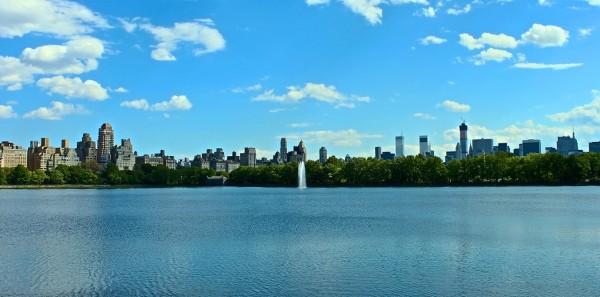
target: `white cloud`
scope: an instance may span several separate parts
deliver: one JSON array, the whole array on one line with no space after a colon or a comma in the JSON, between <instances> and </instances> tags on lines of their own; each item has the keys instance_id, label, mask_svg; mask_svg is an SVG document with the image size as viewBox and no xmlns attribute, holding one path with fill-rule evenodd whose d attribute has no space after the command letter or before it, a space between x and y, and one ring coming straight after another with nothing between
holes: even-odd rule
<instances>
[{"instance_id":1,"label":"white cloud","mask_svg":"<svg viewBox=\"0 0 600 297\"><path fill-rule=\"evenodd\" d=\"M116 89L115 88L114 92L119 93L125 93L129 92L126 88L122 87L120 87Z\"/></svg>"},{"instance_id":2,"label":"white cloud","mask_svg":"<svg viewBox=\"0 0 600 297\"><path fill-rule=\"evenodd\" d=\"M483 48L487 45L492 47L501 48L517 48L518 44L517 40L513 37L505 34L501 34L483 33L480 38L475 38L467 33L463 33L459 35L460 39L459 44L460 44L466 47L470 50L480 49Z\"/></svg>"},{"instance_id":3,"label":"white cloud","mask_svg":"<svg viewBox=\"0 0 600 297\"><path fill-rule=\"evenodd\" d=\"M527 32L521 35L522 42L527 43L532 43L540 47L559 47L564 45L568 42L569 36L569 32L557 26L549 25L534 24Z\"/></svg>"},{"instance_id":4,"label":"white cloud","mask_svg":"<svg viewBox=\"0 0 600 297\"><path fill-rule=\"evenodd\" d=\"M382 19L383 14L383 10L380 6L385 4L388 5L397 5L412 4L429 5L429 2L426 0L337 0L341 2L353 12L364 17L369 23L373 25L380 24ZM330 2L329 0L306 0L307 5L311 6L320 5L326 4Z\"/></svg>"},{"instance_id":5,"label":"white cloud","mask_svg":"<svg viewBox=\"0 0 600 297\"><path fill-rule=\"evenodd\" d=\"M14 111L12 106L8 105L0 105L0 119L4 119L15 118L19 116L14 112Z\"/></svg>"},{"instance_id":6,"label":"white cloud","mask_svg":"<svg viewBox=\"0 0 600 297\"><path fill-rule=\"evenodd\" d=\"M443 108L448 111L453 112L466 112L470 111L471 107L467 104L462 104L455 101L450 100L446 100L436 105L437 108Z\"/></svg>"},{"instance_id":7,"label":"white cloud","mask_svg":"<svg viewBox=\"0 0 600 297\"><path fill-rule=\"evenodd\" d=\"M81 105L68 104L60 102L52 102L52 107L49 108L45 107L41 107L36 110L27 113L22 117L27 118L37 118L49 120L61 120L65 116L73 114L88 114L89 112Z\"/></svg>"},{"instance_id":8,"label":"white cloud","mask_svg":"<svg viewBox=\"0 0 600 297\"><path fill-rule=\"evenodd\" d=\"M83 37L76 37L62 45L47 45L35 48L26 48L21 55L21 61L28 64L43 70L44 73L55 74L79 74L97 69L99 63L96 59L101 57L104 52L104 47L101 41L95 38L85 36Z\"/></svg>"},{"instance_id":9,"label":"white cloud","mask_svg":"<svg viewBox=\"0 0 600 297\"><path fill-rule=\"evenodd\" d=\"M301 139L307 143L315 143L330 144L334 146L353 147L362 145L362 141L365 139L374 138L381 138L384 136L377 134L370 134L360 133L353 129L347 129L349 130L330 131L332 130L320 131L309 131L301 133L294 133L286 137L290 139Z\"/></svg>"},{"instance_id":10,"label":"white cloud","mask_svg":"<svg viewBox=\"0 0 600 297\"><path fill-rule=\"evenodd\" d=\"M278 109L273 109L269 110L269 113L277 113L287 111L287 109L285 108L276 108Z\"/></svg>"},{"instance_id":11,"label":"white cloud","mask_svg":"<svg viewBox=\"0 0 600 297\"><path fill-rule=\"evenodd\" d=\"M476 65L480 65L484 64L488 61L491 61L502 62L507 59L512 58L513 56L510 52L503 50L499 50L494 48L490 48L486 50L481 52L480 53L480 54L476 56L479 60L478 59L475 63Z\"/></svg>"},{"instance_id":12,"label":"white cloud","mask_svg":"<svg viewBox=\"0 0 600 297\"><path fill-rule=\"evenodd\" d=\"M447 42L447 41L448 40L431 35L421 39L421 43L422 45L441 44Z\"/></svg>"},{"instance_id":13,"label":"white cloud","mask_svg":"<svg viewBox=\"0 0 600 297\"><path fill-rule=\"evenodd\" d=\"M143 110L147 110L151 107L146 99L138 99L140 100L125 101L120 104L121 107L125 107Z\"/></svg>"},{"instance_id":14,"label":"white cloud","mask_svg":"<svg viewBox=\"0 0 600 297\"><path fill-rule=\"evenodd\" d=\"M86 34L92 32L94 28L109 28L108 22L98 14L79 4L68 0L2 0L2 5L0 5L0 37L19 37L32 32L36 32L50 34L60 36L70 36Z\"/></svg>"},{"instance_id":15,"label":"white cloud","mask_svg":"<svg viewBox=\"0 0 600 297\"><path fill-rule=\"evenodd\" d=\"M290 126L292 128L302 128L310 126L310 123L292 123L287 126Z\"/></svg>"},{"instance_id":16,"label":"white cloud","mask_svg":"<svg viewBox=\"0 0 600 297\"><path fill-rule=\"evenodd\" d=\"M459 8L449 8L447 11L448 14L453 15L459 15L469 13L471 10L471 5L469 4L468 4L461 9Z\"/></svg>"},{"instance_id":17,"label":"white cloud","mask_svg":"<svg viewBox=\"0 0 600 297\"><path fill-rule=\"evenodd\" d=\"M165 101L153 104L150 109L157 111L180 110L188 110L192 108L192 104L191 103L185 95L173 95L169 101Z\"/></svg>"},{"instance_id":18,"label":"white cloud","mask_svg":"<svg viewBox=\"0 0 600 297\"><path fill-rule=\"evenodd\" d=\"M171 53L177 49L180 43L189 43L202 46L194 50L194 54L197 56L225 49L226 41L217 29L211 27L204 21L198 20L194 22L176 23L171 28L156 26L146 23L139 24L138 27L152 34L155 40L159 42L155 47L151 54L152 58L159 61L173 61L177 58Z\"/></svg>"},{"instance_id":19,"label":"white cloud","mask_svg":"<svg viewBox=\"0 0 600 297\"><path fill-rule=\"evenodd\" d=\"M550 6L553 4L548 0L538 0L538 4L542 6Z\"/></svg>"},{"instance_id":20,"label":"white cloud","mask_svg":"<svg viewBox=\"0 0 600 297\"><path fill-rule=\"evenodd\" d=\"M432 7L428 7L426 8L422 8L421 13L421 15L425 17L432 18L436 16L436 10Z\"/></svg>"},{"instance_id":21,"label":"white cloud","mask_svg":"<svg viewBox=\"0 0 600 297\"><path fill-rule=\"evenodd\" d=\"M579 35L581 38L585 38L591 36L592 33L594 29L592 28L582 28L578 30L579 34Z\"/></svg>"},{"instance_id":22,"label":"white cloud","mask_svg":"<svg viewBox=\"0 0 600 297\"><path fill-rule=\"evenodd\" d=\"M18 58L10 57L0 56L0 87L7 86L12 90L16 90L21 88L23 84L28 84L34 82L34 75L42 72L42 70L27 64L22 63Z\"/></svg>"},{"instance_id":23,"label":"white cloud","mask_svg":"<svg viewBox=\"0 0 600 297\"><path fill-rule=\"evenodd\" d=\"M101 101L106 99L109 97L106 89L104 88L98 83L96 81L90 80L83 81L79 78L66 78L62 76L57 76L50 78L42 78L37 82L37 86L48 90L49 94L59 94L64 96L67 98L76 98L89 99L95 101Z\"/></svg>"},{"instance_id":24,"label":"white cloud","mask_svg":"<svg viewBox=\"0 0 600 297\"><path fill-rule=\"evenodd\" d=\"M248 91L259 91L262 89L262 85L260 84L256 84L251 86L245 87L239 87L232 90L233 93L244 93Z\"/></svg>"},{"instance_id":25,"label":"white cloud","mask_svg":"<svg viewBox=\"0 0 600 297\"><path fill-rule=\"evenodd\" d=\"M435 120L436 118L435 116L428 114L419 112L414 114L414 117L429 120Z\"/></svg>"},{"instance_id":26,"label":"white cloud","mask_svg":"<svg viewBox=\"0 0 600 297\"><path fill-rule=\"evenodd\" d=\"M310 98L323 102L335 105L336 108L344 107L351 108L355 107L355 102L369 102L371 98L360 96L347 96L337 91L334 85L327 86L323 84L307 83L304 87L288 86L288 93L281 95L276 95L273 90L268 90L252 99L254 101L268 101L284 103L297 103L305 99Z\"/></svg>"},{"instance_id":27,"label":"white cloud","mask_svg":"<svg viewBox=\"0 0 600 297\"><path fill-rule=\"evenodd\" d=\"M312 5L317 5L328 4L329 2L329 0L306 0L307 5L311 6Z\"/></svg>"},{"instance_id":28,"label":"white cloud","mask_svg":"<svg viewBox=\"0 0 600 297\"><path fill-rule=\"evenodd\" d=\"M593 6L600 6L600 0L586 0L588 3L589 4Z\"/></svg>"},{"instance_id":29,"label":"white cloud","mask_svg":"<svg viewBox=\"0 0 600 297\"><path fill-rule=\"evenodd\" d=\"M589 103L579 106L574 107L574 108L567 112L552 114L546 116L553 121L557 122L566 123L571 123L575 121L580 122L588 122L595 125L600 124L600 91L593 91L594 99Z\"/></svg>"},{"instance_id":30,"label":"white cloud","mask_svg":"<svg viewBox=\"0 0 600 297\"><path fill-rule=\"evenodd\" d=\"M583 66L583 63L575 63L559 64L555 64L533 63L518 63L513 66L513 67L517 68L526 69L542 69L563 70L571 68Z\"/></svg>"}]
</instances>

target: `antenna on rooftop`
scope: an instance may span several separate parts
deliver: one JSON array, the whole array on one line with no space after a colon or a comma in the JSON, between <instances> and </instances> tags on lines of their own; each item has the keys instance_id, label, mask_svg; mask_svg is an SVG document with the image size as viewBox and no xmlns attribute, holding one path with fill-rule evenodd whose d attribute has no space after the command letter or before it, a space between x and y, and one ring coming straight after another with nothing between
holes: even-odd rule
<instances>
[{"instance_id":1,"label":"antenna on rooftop","mask_svg":"<svg viewBox=\"0 0 600 297\"><path fill-rule=\"evenodd\" d=\"M464 118L463 117L459 115L459 116L461 119L464 124L466 122Z\"/></svg>"}]
</instances>

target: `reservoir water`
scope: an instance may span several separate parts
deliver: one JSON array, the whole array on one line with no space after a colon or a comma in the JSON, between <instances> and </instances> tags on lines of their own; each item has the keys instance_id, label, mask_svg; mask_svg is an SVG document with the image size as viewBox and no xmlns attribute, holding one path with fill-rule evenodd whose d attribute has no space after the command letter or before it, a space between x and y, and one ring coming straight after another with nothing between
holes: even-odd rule
<instances>
[{"instance_id":1,"label":"reservoir water","mask_svg":"<svg viewBox=\"0 0 600 297\"><path fill-rule=\"evenodd\" d=\"M321 189L207 188L76 190L0 190L0 296L39 296L89 295L112 296L189 296L268 295L315 296L465 295L476 296L504 295L519 296L542 295L574 296L597 295L600 291L600 192L597 187L508 187L504 188L409 188Z\"/></svg>"}]
</instances>

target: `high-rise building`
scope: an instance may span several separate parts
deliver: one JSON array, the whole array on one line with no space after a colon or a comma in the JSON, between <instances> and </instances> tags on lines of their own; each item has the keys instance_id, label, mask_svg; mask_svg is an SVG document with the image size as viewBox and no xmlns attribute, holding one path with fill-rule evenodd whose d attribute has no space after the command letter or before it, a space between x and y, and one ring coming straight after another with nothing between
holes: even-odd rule
<instances>
[{"instance_id":1,"label":"high-rise building","mask_svg":"<svg viewBox=\"0 0 600 297\"><path fill-rule=\"evenodd\" d=\"M563 155L564 156L569 156L570 153L574 153L578 152L578 144L573 131L572 137L570 136L562 136L558 137L557 144L557 152Z\"/></svg>"},{"instance_id":2,"label":"high-rise building","mask_svg":"<svg viewBox=\"0 0 600 297\"><path fill-rule=\"evenodd\" d=\"M112 162L115 163L119 170L133 170L135 165L137 155L135 153L130 139L121 139L121 146L114 146L111 151Z\"/></svg>"},{"instance_id":3,"label":"high-rise building","mask_svg":"<svg viewBox=\"0 0 600 297\"><path fill-rule=\"evenodd\" d=\"M319 159L321 164L327 163L326 162L328 157L327 154L327 149L325 147L321 147L319 151Z\"/></svg>"},{"instance_id":4,"label":"high-rise building","mask_svg":"<svg viewBox=\"0 0 600 297\"><path fill-rule=\"evenodd\" d=\"M14 144L7 141L3 141L5 142L0 143L0 168L12 168L16 167L20 165L27 167L27 150L23 147L14 145Z\"/></svg>"},{"instance_id":5,"label":"high-rise building","mask_svg":"<svg viewBox=\"0 0 600 297\"><path fill-rule=\"evenodd\" d=\"M523 141L519 146L519 150L520 156L525 156L532 153L541 153L541 141L539 140L534 139L531 139L527 140L523 140Z\"/></svg>"},{"instance_id":6,"label":"high-rise building","mask_svg":"<svg viewBox=\"0 0 600 297\"><path fill-rule=\"evenodd\" d=\"M298 147L299 149L299 154L302 154L303 158L303 161L306 162L307 160L307 149L303 141L304 140L301 140Z\"/></svg>"},{"instance_id":7,"label":"high-rise building","mask_svg":"<svg viewBox=\"0 0 600 297\"><path fill-rule=\"evenodd\" d=\"M483 155L484 154L489 154L493 153L493 139L486 139L480 138L482 139L473 139L472 142L473 156Z\"/></svg>"},{"instance_id":8,"label":"high-rise building","mask_svg":"<svg viewBox=\"0 0 600 297\"><path fill-rule=\"evenodd\" d=\"M395 154L390 152L382 152L381 154L381 158L379 159L386 160L394 160L395 158Z\"/></svg>"},{"instance_id":9,"label":"high-rise building","mask_svg":"<svg viewBox=\"0 0 600 297\"><path fill-rule=\"evenodd\" d=\"M419 136L419 153L424 156L430 156L431 154L431 147L427 135L423 135Z\"/></svg>"},{"instance_id":10,"label":"high-rise building","mask_svg":"<svg viewBox=\"0 0 600 297\"><path fill-rule=\"evenodd\" d=\"M589 152L592 153L600 153L600 141L596 142L590 142L589 145Z\"/></svg>"},{"instance_id":11,"label":"high-rise building","mask_svg":"<svg viewBox=\"0 0 600 297\"><path fill-rule=\"evenodd\" d=\"M463 159L467 157L468 153L468 127L465 122L464 120L460 126L459 125L460 139L460 149L458 152L458 157L459 159Z\"/></svg>"},{"instance_id":12,"label":"high-rise building","mask_svg":"<svg viewBox=\"0 0 600 297\"><path fill-rule=\"evenodd\" d=\"M381 159L382 149L381 147L375 147L375 158L377 159Z\"/></svg>"},{"instance_id":13,"label":"high-rise building","mask_svg":"<svg viewBox=\"0 0 600 297\"><path fill-rule=\"evenodd\" d=\"M281 159L281 162L284 163L288 162L287 157L288 154L287 149L287 142L286 138L281 138L280 144L280 148L279 155Z\"/></svg>"},{"instance_id":14,"label":"high-rise building","mask_svg":"<svg viewBox=\"0 0 600 297\"><path fill-rule=\"evenodd\" d=\"M497 151L500 152L505 152L510 153L510 148L507 143L498 143L498 144L497 148L498 147Z\"/></svg>"},{"instance_id":15,"label":"high-rise building","mask_svg":"<svg viewBox=\"0 0 600 297\"><path fill-rule=\"evenodd\" d=\"M111 150L114 145L114 132L112 126L108 123L104 123L99 129L98 135L98 139L97 144L98 144L97 153L97 159L98 163L102 166L106 166L106 165L111 159L110 154Z\"/></svg>"},{"instance_id":16,"label":"high-rise building","mask_svg":"<svg viewBox=\"0 0 600 297\"><path fill-rule=\"evenodd\" d=\"M396 146L396 158L403 157L404 157L404 136L400 135L402 136L396 136L395 140Z\"/></svg>"},{"instance_id":17,"label":"high-rise building","mask_svg":"<svg viewBox=\"0 0 600 297\"><path fill-rule=\"evenodd\" d=\"M82 141L77 142L76 153L79 158L80 162L87 162L92 161L97 162L97 155L96 142L93 141L89 133L84 133L82 137Z\"/></svg>"},{"instance_id":18,"label":"high-rise building","mask_svg":"<svg viewBox=\"0 0 600 297\"><path fill-rule=\"evenodd\" d=\"M32 171L40 169L45 170L49 170L50 163L51 165L52 156L55 152L55 148L50 146L49 138L42 138L40 142L35 141L31 141L27 152L28 156L27 157L28 169ZM40 146L39 144L43 144Z\"/></svg>"},{"instance_id":19,"label":"high-rise building","mask_svg":"<svg viewBox=\"0 0 600 297\"><path fill-rule=\"evenodd\" d=\"M240 160L241 166L257 167L256 166L256 149L251 147L245 147L244 152L240 154Z\"/></svg>"}]
</instances>

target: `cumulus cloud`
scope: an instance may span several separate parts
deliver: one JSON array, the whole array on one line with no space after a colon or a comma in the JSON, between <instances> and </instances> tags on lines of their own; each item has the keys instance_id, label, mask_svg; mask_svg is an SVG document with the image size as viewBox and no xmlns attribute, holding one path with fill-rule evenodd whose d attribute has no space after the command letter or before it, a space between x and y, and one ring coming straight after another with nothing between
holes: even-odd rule
<instances>
[{"instance_id":1,"label":"cumulus cloud","mask_svg":"<svg viewBox=\"0 0 600 297\"><path fill-rule=\"evenodd\" d=\"M429 5L429 2L426 0L338 0L344 5L350 9L354 13L363 16L370 24L374 25L382 23L383 11L380 5L397 5L412 4ZM312 6L320 5L329 3L329 0L306 0L307 5Z\"/></svg>"},{"instance_id":2,"label":"cumulus cloud","mask_svg":"<svg viewBox=\"0 0 600 297\"><path fill-rule=\"evenodd\" d=\"M463 33L459 35L460 39L459 43L470 50L481 49L487 45L492 47L501 48L506 48L510 49L518 47L518 42L514 37L504 34L494 34L486 32L482 34L480 38L475 38L469 34Z\"/></svg>"},{"instance_id":3,"label":"cumulus cloud","mask_svg":"<svg viewBox=\"0 0 600 297\"><path fill-rule=\"evenodd\" d=\"M74 2L66 0L3 0L0 6L0 37L19 37L32 32L36 32L50 34L60 36L70 36L86 34L91 32L96 28L110 28L109 24L103 17L84 6Z\"/></svg>"},{"instance_id":4,"label":"cumulus cloud","mask_svg":"<svg viewBox=\"0 0 600 297\"><path fill-rule=\"evenodd\" d=\"M122 87L120 87L114 90L113 91L117 93L125 93L129 92L126 88Z\"/></svg>"},{"instance_id":5,"label":"cumulus cloud","mask_svg":"<svg viewBox=\"0 0 600 297\"><path fill-rule=\"evenodd\" d=\"M569 36L569 32L565 30L560 27L552 25L548 25L534 24L527 32L521 35L522 42L527 43L532 43L540 47L559 47L564 45L568 42Z\"/></svg>"},{"instance_id":6,"label":"cumulus cloud","mask_svg":"<svg viewBox=\"0 0 600 297\"><path fill-rule=\"evenodd\" d=\"M269 101L283 103L297 103L305 99L310 98L322 102L335 105L336 108L344 107L351 108L355 108L355 102L369 102L371 98L367 97L354 95L348 96L337 91L334 85L327 86L323 84L308 83L303 87L291 86L287 88L289 90L288 93L281 95L276 95L273 90L268 90L252 99L254 101Z\"/></svg>"},{"instance_id":7,"label":"cumulus cloud","mask_svg":"<svg viewBox=\"0 0 600 297\"><path fill-rule=\"evenodd\" d=\"M553 4L548 0L538 0L538 4L542 6L550 6Z\"/></svg>"},{"instance_id":8,"label":"cumulus cloud","mask_svg":"<svg viewBox=\"0 0 600 297\"><path fill-rule=\"evenodd\" d=\"M310 123L292 123L287 125L290 127L293 128L302 128L310 126Z\"/></svg>"},{"instance_id":9,"label":"cumulus cloud","mask_svg":"<svg viewBox=\"0 0 600 297\"><path fill-rule=\"evenodd\" d=\"M425 17L432 18L436 16L436 10L432 7L428 7L426 8L422 8L420 14Z\"/></svg>"},{"instance_id":10,"label":"cumulus cloud","mask_svg":"<svg viewBox=\"0 0 600 297\"><path fill-rule=\"evenodd\" d=\"M62 45L46 45L35 48L26 48L21 55L21 61L40 69L45 73L52 74L79 74L97 69L99 63L96 59L101 57L104 52L104 47L101 41L92 37L85 36L81 37L76 37Z\"/></svg>"},{"instance_id":11,"label":"cumulus cloud","mask_svg":"<svg viewBox=\"0 0 600 297\"><path fill-rule=\"evenodd\" d=\"M121 107L125 107L143 110L148 110L150 107L150 105L146 99L138 99L140 100L125 101L120 104Z\"/></svg>"},{"instance_id":12,"label":"cumulus cloud","mask_svg":"<svg viewBox=\"0 0 600 297\"><path fill-rule=\"evenodd\" d=\"M0 105L0 119L4 119L15 118L18 116L14 111L12 106L8 105Z\"/></svg>"},{"instance_id":13,"label":"cumulus cloud","mask_svg":"<svg viewBox=\"0 0 600 297\"><path fill-rule=\"evenodd\" d=\"M159 42L152 51L151 56L154 60L163 61L174 61L176 58L173 53L181 43L188 43L201 46L194 50L194 54L197 56L218 51L224 49L226 42L224 38L218 30L211 27L213 23L205 20L197 20L193 22L175 23L173 27L167 27L155 26L148 23L137 24L134 28L132 25L126 26L126 30L132 30L139 28L152 34L155 40Z\"/></svg>"},{"instance_id":14,"label":"cumulus cloud","mask_svg":"<svg viewBox=\"0 0 600 297\"><path fill-rule=\"evenodd\" d=\"M82 81L80 78L66 78L62 76L57 76L50 78L43 78L38 81L36 85L44 89L48 90L49 94L59 94L64 96L67 98L78 98L87 99L95 101L101 101L106 99L109 97L106 89L101 86L98 82L91 80Z\"/></svg>"},{"instance_id":15,"label":"cumulus cloud","mask_svg":"<svg viewBox=\"0 0 600 297\"><path fill-rule=\"evenodd\" d=\"M422 45L441 44L447 42L447 41L448 40L431 35L421 39L421 43Z\"/></svg>"},{"instance_id":16,"label":"cumulus cloud","mask_svg":"<svg viewBox=\"0 0 600 297\"><path fill-rule=\"evenodd\" d=\"M156 103L151 105L146 99L133 100L129 101L125 101L120 104L121 107L125 107L130 108L141 110L162 111L181 110L188 110L192 108L192 104L185 95L173 95L169 101L164 101Z\"/></svg>"},{"instance_id":17,"label":"cumulus cloud","mask_svg":"<svg viewBox=\"0 0 600 297\"><path fill-rule=\"evenodd\" d=\"M64 103L55 101L50 108L45 107L41 107L37 109L27 113L22 117L27 118L38 118L48 120L61 120L65 116L73 114L87 114L90 112L81 105L77 105Z\"/></svg>"},{"instance_id":18,"label":"cumulus cloud","mask_svg":"<svg viewBox=\"0 0 600 297\"><path fill-rule=\"evenodd\" d=\"M446 100L436 105L437 108L442 108L448 111L453 112L466 112L470 111L471 107L470 106L466 104L462 104L458 102L450 100Z\"/></svg>"},{"instance_id":19,"label":"cumulus cloud","mask_svg":"<svg viewBox=\"0 0 600 297\"><path fill-rule=\"evenodd\" d=\"M563 70L571 68L579 67L583 65L583 63L577 63L555 64L533 63L518 63L513 66L513 67L517 68L526 69L546 69L559 70Z\"/></svg>"},{"instance_id":20,"label":"cumulus cloud","mask_svg":"<svg viewBox=\"0 0 600 297\"><path fill-rule=\"evenodd\" d=\"M558 122L564 123L581 122L588 122L594 124L600 124L600 91L593 91L594 100L593 98L591 102L580 106L577 106L567 112L556 113L546 116L553 121Z\"/></svg>"},{"instance_id":21,"label":"cumulus cloud","mask_svg":"<svg viewBox=\"0 0 600 297\"><path fill-rule=\"evenodd\" d=\"M185 95L173 95L169 101L164 101L157 103L153 104L151 107L152 110L157 111L181 110L188 110L192 108L192 104Z\"/></svg>"},{"instance_id":22,"label":"cumulus cloud","mask_svg":"<svg viewBox=\"0 0 600 297\"><path fill-rule=\"evenodd\" d=\"M469 13L471 10L471 6L472 5L468 4L462 8L449 8L447 11L448 14L453 15L459 15Z\"/></svg>"},{"instance_id":23,"label":"cumulus cloud","mask_svg":"<svg viewBox=\"0 0 600 297\"><path fill-rule=\"evenodd\" d=\"M26 64L22 63L19 59L12 57L0 56L0 87L8 86L9 90L17 90L22 88L22 84L28 84L34 82L34 75L42 72L42 70L36 67Z\"/></svg>"},{"instance_id":24,"label":"cumulus cloud","mask_svg":"<svg viewBox=\"0 0 600 297\"><path fill-rule=\"evenodd\" d=\"M330 144L334 146L353 147L362 145L363 139L378 138L382 138L383 136L379 134L372 134L360 133L352 128L347 130L343 130L335 131L329 130L313 131L309 131L301 133L294 133L286 137L290 139L301 139L307 143L319 143Z\"/></svg>"},{"instance_id":25,"label":"cumulus cloud","mask_svg":"<svg viewBox=\"0 0 600 297\"><path fill-rule=\"evenodd\" d=\"M414 117L429 120L435 120L436 118L435 116L428 114L419 112L414 114Z\"/></svg>"},{"instance_id":26,"label":"cumulus cloud","mask_svg":"<svg viewBox=\"0 0 600 297\"><path fill-rule=\"evenodd\" d=\"M505 60L513 57L512 53L508 52L508 51L491 48L488 49L480 52L481 53L473 58L475 59L472 60L475 65L483 65L488 61L502 62Z\"/></svg>"}]
</instances>

